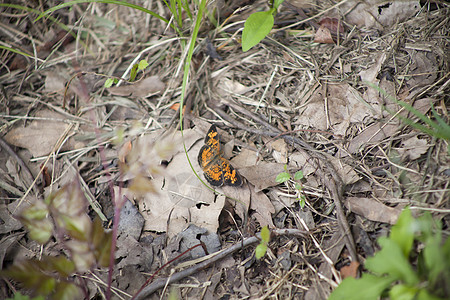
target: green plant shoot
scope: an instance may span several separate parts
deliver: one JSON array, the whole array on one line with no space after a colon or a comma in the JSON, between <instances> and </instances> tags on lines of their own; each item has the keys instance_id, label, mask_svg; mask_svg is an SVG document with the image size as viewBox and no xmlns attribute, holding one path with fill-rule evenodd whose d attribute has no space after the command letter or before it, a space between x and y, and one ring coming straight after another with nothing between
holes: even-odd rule
<instances>
[{"instance_id":1,"label":"green plant shoot","mask_svg":"<svg viewBox=\"0 0 450 300\"><path fill-rule=\"evenodd\" d=\"M270 240L270 232L267 226L264 226L261 231L260 236L261 234L261 240L260 244L256 247L255 251L255 255L257 259L261 259L266 253L268 248L268 244Z\"/></svg>"},{"instance_id":2,"label":"green plant shoot","mask_svg":"<svg viewBox=\"0 0 450 300\"><path fill-rule=\"evenodd\" d=\"M330 295L329 300L344 299L379 299L387 296L391 299L448 299L450 295L449 287L450 283L450 240L442 241L441 225L433 220L430 214L426 213L417 219L413 218L408 207L401 214L395 226L393 226L389 237L382 237L377 240L382 250L366 260L365 268L372 273L364 273L360 279L346 278ZM422 244L418 253L411 254L414 250L414 240Z\"/></svg>"},{"instance_id":3,"label":"green plant shoot","mask_svg":"<svg viewBox=\"0 0 450 300\"><path fill-rule=\"evenodd\" d=\"M244 53L256 45L268 35L272 29L274 24L274 16L276 13L278 8L284 0L274 0L273 3L272 8L267 11L253 13L253 14L249 16L244 25L242 36L242 49Z\"/></svg>"}]
</instances>

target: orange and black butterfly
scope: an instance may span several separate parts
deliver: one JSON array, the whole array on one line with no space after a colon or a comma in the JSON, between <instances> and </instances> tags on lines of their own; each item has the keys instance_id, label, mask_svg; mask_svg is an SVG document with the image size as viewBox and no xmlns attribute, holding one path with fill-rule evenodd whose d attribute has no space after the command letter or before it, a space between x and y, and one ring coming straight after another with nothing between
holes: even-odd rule
<instances>
[{"instance_id":1,"label":"orange and black butterfly","mask_svg":"<svg viewBox=\"0 0 450 300\"><path fill-rule=\"evenodd\" d=\"M216 126L212 125L208 131L204 141L205 145L200 149L198 157L198 163L204 172L204 176L209 183L213 186L217 186L218 187L223 185L234 186L241 186L243 181L240 175L229 162L229 161L222 157L222 152L220 146L220 141Z\"/></svg>"}]
</instances>

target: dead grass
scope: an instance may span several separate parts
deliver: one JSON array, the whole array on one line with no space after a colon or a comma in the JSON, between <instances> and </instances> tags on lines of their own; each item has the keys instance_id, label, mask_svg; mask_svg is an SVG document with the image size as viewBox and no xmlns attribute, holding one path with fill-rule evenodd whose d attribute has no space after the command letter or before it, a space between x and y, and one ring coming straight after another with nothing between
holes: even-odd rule
<instances>
[{"instance_id":1,"label":"dead grass","mask_svg":"<svg viewBox=\"0 0 450 300\"><path fill-rule=\"evenodd\" d=\"M417 214L426 210L442 222L447 236L449 217L449 169L448 141L434 138L405 126L382 108L387 107L410 118L415 118L368 86L366 82L373 83L427 114L431 103L447 122L450 89L449 42L450 14L448 5L434 2L422 6L414 16L392 24L378 24L368 29L342 21L346 31L335 44L313 43L313 24L288 25L298 22L298 14L284 7L279 14L276 32L248 52L242 53L236 31L251 11L265 6L258 2L226 19L222 14L235 4L226 2L214 16L221 15L218 28L205 19L194 54L187 91L184 125L186 132L195 125L196 132L186 138L187 151L195 148L211 122L226 130L220 133L224 142L237 141L224 147L227 157L239 150L232 163L249 182L248 191L235 193L224 188L225 194L246 204L243 212L234 201L224 200L217 228L223 249L257 233L262 225L311 231L305 237L279 236L272 240L267 256L261 261L251 260L253 248L247 248L174 285L179 298L249 298L312 299L325 298L341 279L336 277L341 267L353 260L363 261L377 250L376 238L386 234L403 207L409 204ZM183 45L190 36L191 24L186 17L181 39L164 22L127 7L90 3L56 11L52 16L73 30L73 37L47 18L34 23L35 14L2 7L0 27L1 44L30 54L33 60L2 49L0 70L1 96L1 135L28 166L41 191L33 193L15 159L2 149L0 162L2 203L6 205L27 198L25 194L41 197L79 176L92 203L98 203L105 220L111 220L113 211L106 167L118 187L120 181L117 160L128 155L127 149L112 140L118 128L123 128L126 140L134 142L145 135L153 142L177 123L182 79ZM178 241L169 240L165 230L146 230L139 243L152 250L151 262L145 267L135 261L115 270L114 286L129 294L135 293L148 276L180 251ZM132 63L144 58L150 63L144 77L155 76L165 84L157 89L157 79L145 85L109 90L102 87L107 75L127 79ZM305 209L300 209L292 186L278 185L267 173L286 164L289 171L303 170L305 178L303 185L307 201ZM307 16L314 16L326 11L325 16L346 20L356 8L348 7L351 1L329 10L336 2L317 1L316 5L304 5ZM37 250L20 234L15 242L22 245L18 258L52 251L53 244ZM103 270L87 275L91 296L102 289L106 278ZM23 232L23 228L2 232L3 267L11 263L13 244L4 244L8 234ZM146 149L139 155L140 167L152 168L153 164ZM168 19L170 15L162 3L156 2L150 8ZM43 163L48 169L51 181L44 184L40 170ZM212 59L208 54L209 42L223 59ZM11 295L12 283L3 281L3 296ZM170 158L166 179L180 175L169 166L176 158ZM356 248L344 233L349 223ZM48 0L45 7L35 6L36 10L43 11L55 4ZM148 204L136 201L143 215ZM197 152L187 152L195 165ZM201 194L195 201L208 204ZM341 201L346 213L338 213ZM183 147L178 143L177 153L183 153ZM30 3L16 0L18 6ZM184 171L193 172L187 165Z\"/></svg>"}]
</instances>

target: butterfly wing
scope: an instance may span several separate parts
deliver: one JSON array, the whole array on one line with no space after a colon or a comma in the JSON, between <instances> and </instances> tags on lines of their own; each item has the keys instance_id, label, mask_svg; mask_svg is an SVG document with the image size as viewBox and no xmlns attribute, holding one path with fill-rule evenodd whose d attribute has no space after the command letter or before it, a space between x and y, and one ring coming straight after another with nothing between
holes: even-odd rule
<instances>
[{"instance_id":1,"label":"butterfly wing","mask_svg":"<svg viewBox=\"0 0 450 300\"><path fill-rule=\"evenodd\" d=\"M212 124L205 138L205 144L200 150L198 158L198 163L204 172L204 176L209 183L213 186L222 186L223 184L231 186L242 186L242 178L240 175L227 160L223 158L221 154L219 137L216 126Z\"/></svg>"},{"instance_id":2,"label":"butterfly wing","mask_svg":"<svg viewBox=\"0 0 450 300\"><path fill-rule=\"evenodd\" d=\"M212 125L207 134L205 138L205 145L200 149L198 157L198 162L201 168L203 169L205 178L211 185L216 186L222 186L223 182L223 178L221 166L219 162L220 158L220 142L219 142L217 129L215 125Z\"/></svg>"},{"instance_id":3,"label":"butterfly wing","mask_svg":"<svg viewBox=\"0 0 450 300\"><path fill-rule=\"evenodd\" d=\"M223 158L220 158L220 163L222 171L223 183L224 184L230 186L241 186L243 181L241 176L227 160Z\"/></svg>"},{"instance_id":4,"label":"butterfly wing","mask_svg":"<svg viewBox=\"0 0 450 300\"><path fill-rule=\"evenodd\" d=\"M222 169L218 159L205 168L204 169L204 176L207 181L213 186L217 186L218 187L222 186L224 182L224 179Z\"/></svg>"}]
</instances>

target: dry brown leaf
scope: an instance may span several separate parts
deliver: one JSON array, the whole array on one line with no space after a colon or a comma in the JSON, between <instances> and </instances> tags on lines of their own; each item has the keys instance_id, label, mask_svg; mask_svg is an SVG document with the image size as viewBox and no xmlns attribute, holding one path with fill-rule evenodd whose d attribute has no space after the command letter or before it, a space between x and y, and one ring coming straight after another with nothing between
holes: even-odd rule
<instances>
[{"instance_id":1,"label":"dry brown leaf","mask_svg":"<svg viewBox=\"0 0 450 300\"><path fill-rule=\"evenodd\" d=\"M359 176L354 169L354 168L335 157L334 157L330 155L326 155L331 163L332 163L337 173L338 173L342 180L345 185L353 184L353 183L357 182L360 178Z\"/></svg>"},{"instance_id":2,"label":"dry brown leaf","mask_svg":"<svg viewBox=\"0 0 450 300\"><path fill-rule=\"evenodd\" d=\"M271 228L275 228L272 220L272 216L275 212L275 209L269 198L267 197L265 193L261 192L256 192L255 189L251 188L251 204L250 208L255 211L254 216L261 226L268 226Z\"/></svg>"},{"instance_id":3,"label":"dry brown leaf","mask_svg":"<svg viewBox=\"0 0 450 300\"><path fill-rule=\"evenodd\" d=\"M34 157L38 157L50 154L53 149L69 125L61 121L62 120L66 119L66 117L53 111L47 110L41 110L36 113L36 117L48 119L50 120L33 120L27 127L17 127L8 132L4 138L10 144L27 149L32 153ZM69 150L73 148L74 142L72 138L71 138L62 145L61 151ZM58 121L52 121L52 119L60 120Z\"/></svg>"},{"instance_id":4,"label":"dry brown leaf","mask_svg":"<svg viewBox=\"0 0 450 300\"><path fill-rule=\"evenodd\" d=\"M411 87L411 90L427 86L431 84L436 80L438 73L437 55L430 50L430 52L426 51L407 50L411 57L412 63L410 67L410 73L411 77L407 80L407 84Z\"/></svg>"},{"instance_id":5,"label":"dry brown leaf","mask_svg":"<svg viewBox=\"0 0 450 300\"><path fill-rule=\"evenodd\" d=\"M381 0L365 0L367 1L351 0L353 1L348 1L339 7L341 12L345 13L345 20L349 23L361 27L383 29L388 26L404 21L415 15L421 9L420 1L392 1L388 2Z\"/></svg>"},{"instance_id":6,"label":"dry brown leaf","mask_svg":"<svg viewBox=\"0 0 450 300\"><path fill-rule=\"evenodd\" d=\"M350 153L355 153L361 150L361 147L376 143L388 137L393 136L398 129L400 125L392 124L374 123L365 129L359 134L351 140L347 148ZM415 101L413 107L419 111L424 114L430 109L430 102L433 102L433 99L427 98L423 98ZM404 110L401 115L405 116L409 115Z\"/></svg>"},{"instance_id":7,"label":"dry brown leaf","mask_svg":"<svg viewBox=\"0 0 450 300\"><path fill-rule=\"evenodd\" d=\"M242 168L251 166L255 166L258 160L257 152L249 149L244 148L242 151L231 160L233 166L237 166L238 168Z\"/></svg>"},{"instance_id":8,"label":"dry brown leaf","mask_svg":"<svg viewBox=\"0 0 450 300\"><path fill-rule=\"evenodd\" d=\"M330 44L334 44L334 42L330 31L326 26L322 25L323 26L320 26L315 34L314 38L314 42L317 43Z\"/></svg>"},{"instance_id":9,"label":"dry brown leaf","mask_svg":"<svg viewBox=\"0 0 450 300\"><path fill-rule=\"evenodd\" d=\"M335 85L329 85L326 97L328 101L325 101L325 96L320 92L314 93L305 108L293 123L297 125L303 125L322 130L328 130L328 123L332 127L335 134L344 135L350 123L357 123L362 121L367 116L373 115L373 112L364 104L360 100L359 92L347 84L339 84Z\"/></svg>"},{"instance_id":10,"label":"dry brown leaf","mask_svg":"<svg viewBox=\"0 0 450 300\"><path fill-rule=\"evenodd\" d=\"M378 55L374 58L375 62L367 69L361 70L359 73L360 76L362 81L366 81L368 82L375 83L378 81L377 78L383 64L386 59L386 55L383 51L377 54Z\"/></svg>"},{"instance_id":11,"label":"dry brown leaf","mask_svg":"<svg viewBox=\"0 0 450 300\"><path fill-rule=\"evenodd\" d=\"M269 187L275 186L279 184L275 179L279 173L284 172L284 164L274 163L262 162L257 165L247 167L239 169L240 174L244 176L249 182L255 186L255 191L258 192Z\"/></svg>"},{"instance_id":12,"label":"dry brown leaf","mask_svg":"<svg viewBox=\"0 0 450 300\"><path fill-rule=\"evenodd\" d=\"M345 184L351 184L356 182L360 179L358 175L354 169L350 166L337 158L330 155L325 154L336 170L342 179ZM308 181L312 179L310 175L314 173L316 169L310 162L310 158L307 154L300 152L296 152L290 156L290 162L289 166L297 168L302 171L304 176Z\"/></svg>"},{"instance_id":13,"label":"dry brown leaf","mask_svg":"<svg viewBox=\"0 0 450 300\"><path fill-rule=\"evenodd\" d=\"M229 79L228 77L224 76L220 79L220 80L217 86L217 90L219 94L220 95L225 96L229 96L230 92L237 94L241 94L248 90L248 87L245 86L237 81Z\"/></svg>"},{"instance_id":14,"label":"dry brown leaf","mask_svg":"<svg viewBox=\"0 0 450 300\"><path fill-rule=\"evenodd\" d=\"M341 20L337 18L332 18L326 17L322 19L319 22L320 25L325 27L325 28L329 29L329 31L335 35L342 34L344 33L344 28Z\"/></svg>"},{"instance_id":15,"label":"dry brown leaf","mask_svg":"<svg viewBox=\"0 0 450 300\"><path fill-rule=\"evenodd\" d=\"M353 154L361 150L361 146L367 146L367 144L372 144L380 141L384 139L389 136L393 136L398 129L398 125L392 124L388 124L384 126L380 123L374 123L368 127L361 133L359 134L351 140L348 146L348 151Z\"/></svg>"},{"instance_id":16,"label":"dry brown leaf","mask_svg":"<svg viewBox=\"0 0 450 300\"><path fill-rule=\"evenodd\" d=\"M150 94L155 93L161 91L165 88L165 84L160 80L159 76L154 75L128 85L125 85L117 87L111 87L107 90L112 94L115 95L133 97L145 97Z\"/></svg>"},{"instance_id":17,"label":"dry brown leaf","mask_svg":"<svg viewBox=\"0 0 450 300\"><path fill-rule=\"evenodd\" d=\"M377 77L386 59L386 54L384 53L380 53L375 57L374 62L368 69L362 70L359 73L360 77L363 82L369 82L378 85L380 80ZM365 102L370 104L372 108L377 114L379 117L382 115L381 104L384 104L382 100L378 91L374 89L367 89L362 96Z\"/></svg>"},{"instance_id":18,"label":"dry brown leaf","mask_svg":"<svg viewBox=\"0 0 450 300\"><path fill-rule=\"evenodd\" d=\"M369 220L378 222L391 224L391 225L395 224L402 209L389 207L375 200L376 199L357 197L347 197L344 203L347 208L351 211L355 213L363 216Z\"/></svg>"},{"instance_id":19,"label":"dry brown leaf","mask_svg":"<svg viewBox=\"0 0 450 300\"><path fill-rule=\"evenodd\" d=\"M153 249L150 247L145 247L141 244L133 237L126 235L121 235L117 241L117 250L115 254L116 259L120 259L116 267L120 269L126 266L132 265L136 265L145 266L147 270L151 268L148 266L148 262L153 260Z\"/></svg>"},{"instance_id":20,"label":"dry brown leaf","mask_svg":"<svg viewBox=\"0 0 450 300\"><path fill-rule=\"evenodd\" d=\"M267 145L269 149L272 148L273 150L272 155L277 163L281 163L286 164L288 161L288 149L287 144L284 139L279 139L267 144Z\"/></svg>"},{"instance_id":21,"label":"dry brown leaf","mask_svg":"<svg viewBox=\"0 0 450 300\"><path fill-rule=\"evenodd\" d=\"M342 277L342 279L344 279L348 277L351 277L356 278L358 274L358 269L360 265L359 262L355 261L353 261L347 266L345 266L340 269L340 273Z\"/></svg>"},{"instance_id":22,"label":"dry brown leaf","mask_svg":"<svg viewBox=\"0 0 450 300\"><path fill-rule=\"evenodd\" d=\"M17 205L17 204L13 202L7 205L3 204L0 205L0 219L2 222L0 229L0 233L3 234L18 230L22 228L23 226L21 222L14 216L12 212L16 209Z\"/></svg>"},{"instance_id":23,"label":"dry brown leaf","mask_svg":"<svg viewBox=\"0 0 450 300\"><path fill-rule=\"evenodd\" d=\"M281 192L277 189L271 189L267 192L271 200L272 198L272 203L275 209L275 214L277 214L283 209L287 207L293 207L298 201L297 197L293 196L287 196L283 193Z\"/></svg>"},{"instance_id":24,"label":"dry brown leaf","mask_svg":"<svg viewBox=\"0 0 450 300\"><path fill-rule=\"evenodd\" d=\"M64 94L65 88L66 88L66 84L70 79L70 74L68 74L68 72L66 68L55 67L55 69L53 69L44 73L46 76L45 80L44 91L50 93L55 93Z\"/></svg>"},{"instance_id":25,"label":"dry brown leaf","mask_svg":"<svg viewBox=\"0 0 450 300\"><path fill-rule=\"evenodd\" d=\"M403 148L400 148L396 150L404 157L410 160L414 160L418 158L423 154L427 152L427 151L430 146L427 141L426 139L420 139L416 136L413 137L408 139L402 142L402 144Z\"/></svg>"},{"instance_id":26,"label":"dry brown leaf","mask_svg":"<svg viewBox=\"0 0 450 300\"><path fill-rule=\"evenodd\" d=\"M243 186L238 188L229 186L223 186L222 188L223 192L231 203L239 217L243 220L245 219L246 215L250 206L251 200L251 193L248 187L245 183Z\"/></svg>"},{"instance_id":27,"label":"dry brown leaf","mask_svg":"<svg viewBox=\"0 0 450 300\"><path fill-rule=\"evenodd\" d=\"M305 177L309 177L308 176L316 171L316 168L309 163L308 160L311 159L309 155L304 152L294 152L296 153L292 153L289 157L290 162L289 163L289 167L296 168L302 171L304 176Z\"/></svg>"}]
</instances>

